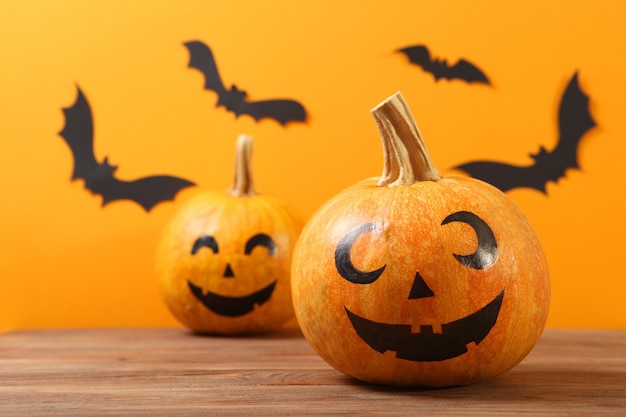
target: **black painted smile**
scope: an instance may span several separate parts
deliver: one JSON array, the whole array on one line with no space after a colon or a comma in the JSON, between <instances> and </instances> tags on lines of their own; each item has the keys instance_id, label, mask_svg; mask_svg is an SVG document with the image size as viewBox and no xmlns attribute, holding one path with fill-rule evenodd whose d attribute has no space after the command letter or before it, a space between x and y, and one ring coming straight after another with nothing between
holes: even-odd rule
<instances>
[{"instance_id":1,"label":"black painted smile","mask_svg":"<svg viewBox=\"0 0 626 417\"><path fill-rule=\"evenodd\" d=\"M276 280L264 288L247 296L239 297L232 297L222 296L212 292L204 294L201 288L196 286L188 281L188 285L191 291L198 300L206 307L217 314L230 317L236 317L244 315L254 310L255 305L261 305L268 301L272 294L276 285Z\"/></svg>"},{"instance_id":2,"label":"black painted smile","mask_svg":"<svg viewBox=\"0 0 626 417\"><path fill-rule=\"evenodd\" d=\"M358 335L371 347L378 352L395 351L397 358L413 361L441 361L459 356L467 352L467 345L473 341L477 346L488 334L496 322L502 303L504 295L504 290L490 302L479 310L463 318L441 325L442 331L439 335L434 333L431 325L421 325L419 333L411 333L412 325L378 323L356 315L344 307L349 318Z\"/></svg>"}]
</instances>

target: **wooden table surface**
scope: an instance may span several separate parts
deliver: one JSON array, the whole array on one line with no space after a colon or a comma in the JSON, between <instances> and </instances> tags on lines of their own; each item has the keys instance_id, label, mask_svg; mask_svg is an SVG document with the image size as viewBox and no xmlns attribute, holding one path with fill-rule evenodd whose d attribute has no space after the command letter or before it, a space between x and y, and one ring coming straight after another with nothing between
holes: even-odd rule
<instances>
[{"instance_id":1,"label":"wooden table surface","mask_svg":"<svg viewBox=\"0 0 626 417\"><path fill-rule=\"evenodd\" d=\"M394 415L507 416L626 416L626 331L546 330L533 352L517 367L501 376L470 386L435 390L397 389L361 383L331 368L317 356L297 329L286 329L267 336L234 338L198 336L181 329L90 329L70 330L17 331L0 334L0 416L220 416L334 416Z\"/></svg>"}]
</instances>

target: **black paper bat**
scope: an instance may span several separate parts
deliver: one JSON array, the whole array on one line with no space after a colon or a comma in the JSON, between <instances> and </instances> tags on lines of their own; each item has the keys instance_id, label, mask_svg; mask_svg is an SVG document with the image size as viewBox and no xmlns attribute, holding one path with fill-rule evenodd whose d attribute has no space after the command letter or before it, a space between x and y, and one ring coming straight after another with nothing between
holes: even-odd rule
<instances>
[{"instance_id":1,"label":"black paper bat","mask_svg":"<svg viewBox=\"0 0 626 417\"><path fill-rule=\"evenodd\" d=\"M78 96L75 103L71 107L63 108L65 119L65 125L60 134L70 148L74 161L74 168L71 180L83 179L85 183L85 188L103 197L102 206L116 200L132 200L148 211L161 201L173 200L178 191L184 188L195 184L184 179L168 176L153 176L141 178L133 181L126 181L118 179L113 175L118 167L110 164L106 156L101 163L96 160L93 145L93 121L90 107L82 91L78 87Z\"/></svg>"},{"instance_id":2,"label":"black paper bat","mask_svg":"<svg viewBox=\"0 0 626 417\"><path fill-rule=\"evenodd\" d=\"M423 45L417 45L399 49L397 52L402 52L409 58L410 62L419 66L425 71L431 73L437 81L442 78L450 80L459 79L469 83L476 82L490 84L490 82L485 74L481 70L471 63L464 59L461 59L453 65L449 65L446 59L431 58L431 55L427 47Z\"/></svg>"},{"instance_id":3,"label":"black paper bat","mask_svg":"<svg viewBox=\"0 0 626 417\"><path fill-rule=\"evenodd\" d=\"M455 167L474 177L490 183L504 192L519 187L528 187L546 193L546 186L549 181L557 182L560 178L565 176L566 169L579 167L577 156L577 150L581 139L587 131L596 125L588 109L589 98L581 90L578 83L578 73L575 73L567 85L560 102L558 118L559 134L558 142L555 148L549 153L542 145L536 154L529 154L535 163L527 166L520 166L490 161L479 161L466 163Z\"/></svg>"},{"instance_id":4,"label":"black paper bat","mask_svg":"<svg viewBox=\"0 0 626 417\"><path fill-rule=\"evenodd\" d=\"M303 106L297 101L286 99L281 99L258 101L248 101L247 92L239 89L233 84L228 90L221 80L212 51L207 45L199 41L192 41L184 43L190 54L190 60L188 66L196 69L203 73L205 80L204 88L215 92L218 96L216 107L223 106L237 117L243 114L249 115L257 121L263 118L271 118L284 125L291 121L305 122L306 118L306 112Z\"/></svg>"}]
</instances>

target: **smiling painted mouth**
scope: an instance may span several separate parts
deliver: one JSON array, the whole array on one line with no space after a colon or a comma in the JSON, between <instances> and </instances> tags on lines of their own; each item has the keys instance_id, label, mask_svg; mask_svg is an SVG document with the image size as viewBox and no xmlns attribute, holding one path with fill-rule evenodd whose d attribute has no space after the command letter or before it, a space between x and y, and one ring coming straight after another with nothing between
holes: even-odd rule
<instances>
[{"instance_id":1,"label":"smiling painted mouth","mask_svg":"<svg viewBox=\"0 0 626 417\"><path fill-rule=\"evenodd\" d=\"M255 305L261 305L268 301L272 294L276 285L276 280L264 288L247 296L241 297L232 297L222 296L212 292L204 294L201 288L188 281L188 285L191 291L198 300L206 307L217 314L229 317L236 317L244 315L254 310Z\"/></svg>"},{"instance_id":2,"label":"smiling painted mouth","mask_svg":"<svg viewBox=\"0 0 626 417\"><path fill-rule=\"evenodd\" d=\"M379 323L359 316L353 313L345 307L346 312L357 334L371 347L378 352L395 351L397 358L413 361L441 361L459 356L467 352L467 345L473 341L477 346L488 334L496 322L502 303L504 295L504 290L490 302L479 310L463 318L441 325L442 333L434 333L432 325L421 325L419 333L411 333L412 325Z\"/></svg>"}]
</instances>

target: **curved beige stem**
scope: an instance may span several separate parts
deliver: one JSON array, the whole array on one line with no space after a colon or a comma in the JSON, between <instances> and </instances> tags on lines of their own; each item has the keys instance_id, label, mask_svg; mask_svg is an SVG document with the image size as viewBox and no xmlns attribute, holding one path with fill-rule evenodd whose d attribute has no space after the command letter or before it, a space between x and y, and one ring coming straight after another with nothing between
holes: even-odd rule
<instances>
[{"instance_id":1,"label":"curved beige stem","mask_svg":"<svg viewBox=\"0 0 626 417\"><path fill-rule=\"evenodd\" d=\"M371 112L378 127L383 145L384 161L384 167L378 185L383 186L410 185L419 181L437 181L442 177L434 166L412 114L406 102L401 93L397 92L374 108Z\"/></svg>"},{"instance_id":2,"label":"curved beige stem","mask_svg":"<svg viewBox=\"0 0 626 417\"><path fill-rule=\"evenodd\" d=\"M237 139L234 182L232 187L227 191L231 195L237 197L253 196L258 194L254 188L252 171L251 166L251 158L253 141L252 137L241 133Z\"/></svg>"}]
</instances>

